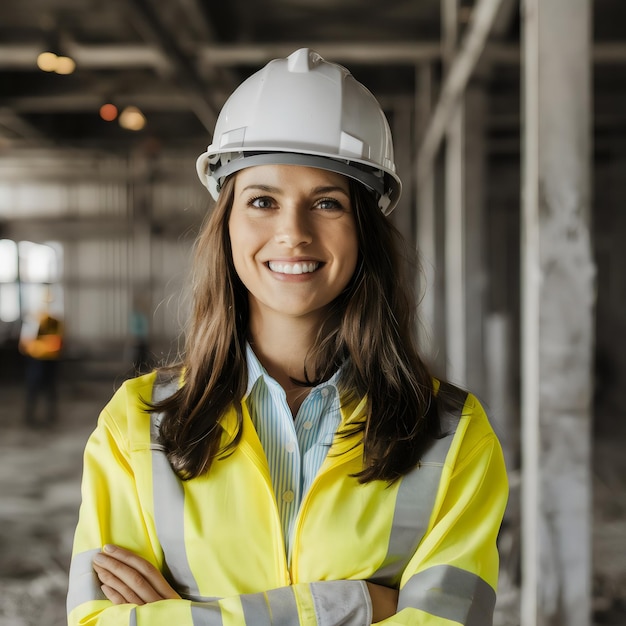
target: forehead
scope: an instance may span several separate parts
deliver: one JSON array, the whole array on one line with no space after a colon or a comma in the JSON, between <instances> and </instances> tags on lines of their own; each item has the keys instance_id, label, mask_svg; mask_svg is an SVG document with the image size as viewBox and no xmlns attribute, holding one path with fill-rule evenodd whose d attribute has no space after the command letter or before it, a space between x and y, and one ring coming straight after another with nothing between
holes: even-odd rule
<instances>
[{"instance_id":1,"label":"forehead","mask_svg":"<svg viewBox=\"0 0 626 626\"><path fill-rule=\"evenodd\" d=\"M349 193L349 185L348 178L341 174L320 168L297 165L270 165L255 166L243 169L236 173L235 186L235 192L239 191L250 185L275 187L286 191L297 188L307 188L332 187Z\"/></svg>"}]
</instances>

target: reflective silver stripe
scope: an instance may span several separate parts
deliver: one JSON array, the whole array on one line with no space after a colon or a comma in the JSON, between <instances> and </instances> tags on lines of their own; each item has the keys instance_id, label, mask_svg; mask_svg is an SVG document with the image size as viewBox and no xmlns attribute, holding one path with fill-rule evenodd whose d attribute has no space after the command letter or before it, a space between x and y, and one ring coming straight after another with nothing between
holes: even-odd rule
<instances>
[{"instance_id":1,"label":"reflective silver stripe","mask_svg":"<svg viewBox=\"0 0 626 626\"><path fill-rule=\"evenodd\" d=\"M294 624L300 624L299 620L298 611L293 588L289 586L287 587L278 588L268 591L265 595L269 604L271 621L272 626L291 626ZM255 620L248 622L246 615L246 624L256 624Z\"/></svg>"},{"instance_id":2,"label":"reflective silver stripe","mask_svg":"<svg viewBox=\"0 0 626 626\"><path fill-rule=\"evenodd\" d=\"M98 600L105 600L106 598L100 588L100 584L92 565L93 558L101 549L94 549L73 555L71 562L69 572L68 594L66 604L68 614L75 608L81 604L89 601Z\"/></svg>"},{"instance_id":3,"label":"reflective silver stripe","mask_svg":"<svg viewBox=\"0 0 626 626\"><path fill-rule=\"evenodd\" d=\"M244 615L244 624L254 624L254 626L272 626L272 616L264 593L243 595L240 597Z\"/></svg>"},{"instance_id":4,"label":"reflective silver stripe","mask_svg":"<svg viewBox=\"0 0 626 626\"><path fill-rule=\"evenodd\" d=\"M399 594L398 611L408 607L412 607L436 616L468 626L491 626L493 622L493 615L496 599L495 591L489 584L475 574L450 565L439 565L420 572L411 577Z\"/></svg>"},{"instance_id":5,"label":"reflective silver stripe","mask_svg":"<svg viewBox=\"0 0 626 626\"><path fill-rule=\"evenodd\" d=\"M461 416L467 394L450 385L442 384L438 401L439 418L446 436L441 439L435 440L422 457L420 465L402 478L398 490L387 554L381 566L369 580L378 584L389 586L396 586L405 568L421 541L427 529L440 483L442 469Z\"/></svg>"},{"instance_id":6,"label":"reflective silver stripe","mask_svg":"<svg viewBox=\"0 0 626 626\"><path fill-rule=\"evenodd\" d=\"M137 626L137 619L136 608L133 608L130 613L129 618L129 626Z\"/></svg>"},{"instance_id":7,"label":"reflective silver stripe","mask_svg":"<svg viewBox=\"0 0 626 626\"><path fill-rule=\"evenodd\" d=\"M220 600L220 597L214 597L204 596L197 594L189 594L182 592L178 591L177 593L184 599L189 600L193 602L204 603L208 603Z\"/></svg>"},{"instance_id":8,"label":"reflective silver stripe","mask_svg":"<svg viewBox=\"0 0 626 626\"><path fill-rule=\"evenodd\" d=\"M299 619L295 597L292 587L282 587L264 593L246 594L240 596L244 617L245 624L253 626L292 626L299 623ZM204 603L192 603L193 626L222 626L222 618L218 601Z\"/></svg>"},{"instance_id":9,"label":"reflective silver stripe","mask_svg":"<svg viewBox=\"0 0 626 626\"><path fill-rule=\"evenodd\" d=\"M162 418L161 413L151 413L152 468L154 515L157 534L164 554L165 564L170 574L172 583L180 594L196 598L200 596L197 582L191 570L187 557L184 535L184 487L172 469L167 458L158 444L159 425ZM176 381L163 385L156 379L152 399L154 403L164 399L176 391L177 387Z\"/></svg>"},{"instance_id":10,"label":"reflective silver stripe","mask_svg":"<svg viewBox=\"0 0 626 626\"><path fill-rule=\"evenodd\" d=\"M387 586L396 586L411 557L415 552L427 529L441 477L442 465L422 465L403 477L398 490L393 520L386 557L379 569L368 580L375 583Z\"/></svg>"},{"instance_id":11,"label":"reflective silver stripe","mask_svg":"<svg viewBox=\"0 0 626 626\"><path fill-rule=\"evenodd\" d=\"M193 624L195 626L222 626L223 622L220 607L217 601L208 602L200 604L195 602L191 604L191 609Z\"/></svg>"},{"instance_id":12,"label":"reflective silver stripe","mask_svg":"<svg viewBox=\"0 0 626 626\"><path fill-rule=\"evenodd\" d=\"M334 626L338 624L345 626L363 626L372 622L371 603L364 581L344 580L310 582L310 588L316 614L317 626ZM300 623L294 620L292 624Z\"/></svg>"}]
</instances>

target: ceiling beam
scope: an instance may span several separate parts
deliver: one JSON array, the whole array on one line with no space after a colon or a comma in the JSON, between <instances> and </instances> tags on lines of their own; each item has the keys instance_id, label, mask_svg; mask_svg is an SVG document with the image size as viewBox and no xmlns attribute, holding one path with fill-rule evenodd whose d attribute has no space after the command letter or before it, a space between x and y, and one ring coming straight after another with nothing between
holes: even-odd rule
<instances>
[{"instance_id":1,"label":"ceiling beam","mask_svg":"<svg viewBox=\"0 0 626 626\"><path fill-rule=\"evenodd\" d=\"M440 42L408 42L386 43L356 42L351 44L313 43L308 45L329 59L354 64L378 65L399 64L408 65L440 60ZM146 68L171 72L175 67L166 52L152 45L86 45L74 43L67 45L79 68L96 70ZM206 65L221 67L244 65L260 66L272 59L286 56L303 44L285 44L205 45L199 48L196 54L201 69ZM41 48L35 44L0 45L0 70L37 71L36 60ZM595 65L626 64L626 42L616 41L595 43L593 58ZM520 61L520 52L516 45L497 43L488 43L484 54L491 62L501 65L517 65Z\"/></svg>"},{"instance_id":2,"label":"ceiling beam","mask_svg":"<svg viewBox=\"0 0 626 626\"><path fill-rule=\"evenodd\" d=\"M440 45L438 41L420 43L414 42L381 43L369 42L336 43L320 42L307 44L309 48L314 49L327 59L350 63L362 63L376 65L383 65L391 63L403 63L410 64L438 59L440 55ZM302 43L273 43L271 44L260 44L206 45L198 51L198 59L201 64L209 64L221 66L246 65L263 65L272 59L286 57L297 49L303 47Z\"/></svg>"},{"instance_id":3,"label":"ceiling beam","mask_svg":"<svg viewBox=\"0 0 626 626\"><path fill-rule=\"evenodd\" d=\"M200 66L194 52L194 65L202 81L206 84L210 84L214 103L220 108L241 81L230 68L211 65ZM178 0L178 4L186 18L190 29L194 32L196 37L195 41L214 42L218 40L217 29L202 8L199 0Z\"/></svg>"},{"instance_id":4,"label":"ceiling beam","mask_svg":"<svg viewBox=\"0 0 626 626\"><path fill-rule=\"evenodd\" d=\"M208 132L212 134L217 116L217 108L207 93L207 85L200 77L193 63L170 32L169 26L164 23L150 0L132 0L131 5L135 10L136 19L141 22L142 30L152 45L157 47L171 62L174 67L174 72L167 76L187 91L190 107Z\"/></svg>"},{"instance_id":5,"label":"ceiling beam","mask_svg":"<svg viewBox=\"0 0 626 626\"><path fill-rule=\"evenodd\" d=\"M104 101L102 95L95 93L90 94L73 92L58 95L25 96L3 100L4 107L20 114L45 113L67 113L96 112ZM145 112L190 111L189 98L183 93L147 93L140 91L131 93L116 94L112 99L119 108L132 105L138 107Z\"/></svg>"},{"instance_id":6,"label":"ceiling beam","mask_svg":"<svg viewBox=\"0 0 626 626\"><path fill-rule=\"evenodd\" d=\"M134 69L139 68L160 69L166 71L172 71L173 67L166 54L155 46L142 44L138 45L128 44L84 45L69 41L66 44L68 54L75 60L79 69ZM39 71L36 63L38 54L42 51L42 46L35 44L0 45L0 69L13 70L28 70Z\"/></svg>"},{"instance_id":7,"label":"ceiling beam","mask_svg":"<svg viewBox=\"0 0 626 626\"><path fill-rule=\"evenodd\" d=\"M489 53L493 48L503 44L504 40L511 28L515 15L520 9L519 0L502 0L495 16L486 46L485 52L478 61L474 73L474 77L481 80L488 80L494 68L498 63L494 55ZM515 52L516 58L510 60L512 64L519 65L520 61L520 49L515 45Z\"/></svg>"},{"instance_id":8,"label":"ceiling beam","mask_svg":"<svg viewBox=\"0 0 626 626\"><path fill-rule=\"evenodd\" d=\"M432 165L446 131L457 110L459 103L469 80L484 50L502 0L479 0L473 12L472 19L451 64L444 81L437 104L432 114L417 155L417 181L420 185L425 179L432 174Z\"/></svg>"},{"instance_id":9,"label":"ceiling beam","mask_svg":"<svg viewBox=\"0 0 626 626\"><path fill-rule=\"evenodd\" d=\"M311 42L306 45L328 59L352 64L381 65L397 64L410 65L439 60L441 56L441 43L437 40L430 42L357 42L345 43ZM197 51L198 62L222 66L252 65L260 66L275 58L285 57L302 46L302 42L274 44L233 44L205 45ZM520 51L517 45L490 41L486 45L483 56L495 65L520 65ZM621 41L595 43L593 59L596 64L626 63L626 43ZM509 6L510 0L502 0Z\"/></svg>"},{"instance_id":10,"label":"ceiling beam","mask_svg":"<svg viewBox=\"0 0 626 626\"><path fill-rule=\"evenodd\" d=\"M513 23L515 16L520 10L520 5L519 0L502 0L500 7L494 21L492 29L492 36L499 39L505 38Z\"/></svg>"}]
</instances>

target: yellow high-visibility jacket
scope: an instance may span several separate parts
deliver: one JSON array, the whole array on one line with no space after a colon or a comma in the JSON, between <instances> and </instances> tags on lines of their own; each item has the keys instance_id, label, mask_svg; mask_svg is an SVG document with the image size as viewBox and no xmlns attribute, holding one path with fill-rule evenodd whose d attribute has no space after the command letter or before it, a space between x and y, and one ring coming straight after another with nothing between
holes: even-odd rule
<instances>
[{"instance_id":1,"label":"yellow high-visibility jacket","mask_svg":"<svg viewBox=\"0 0 626 626\"><path fill-rule=\"evenodd\" d=\"M486 626L491 625L499 565L496 541L508 495L507 479L500 445L477 399L447 384L439 388L438 403L444 436L434 441L418 466L392 485L380 480L361 485L351 475L363 469L362 446L353 438L336 438L315 480L304 497L295 524L291 555L288 559L266 458L244 403L243 437L231 456L215 461L207 475L187 481L178 480L156 439L160 416L146 412L142 400L160 399L174 390L155 383L155 373L126 382L105 408L85 450L81 508L74 543L67 604L70 626L204 626L265 625L366 626L371 623L371 604L364 580L399 588L398 613L380 624L432 626ZM128 604L115 606L103 596L92 568L92 558L107 542L134 551L161 570L183 599L161 601L139 606ZM365 401L342 408L343 425L362 415ZM222 418L225 439L231 436L237 420L234 409Z\"/></svg>"}]
</instances>

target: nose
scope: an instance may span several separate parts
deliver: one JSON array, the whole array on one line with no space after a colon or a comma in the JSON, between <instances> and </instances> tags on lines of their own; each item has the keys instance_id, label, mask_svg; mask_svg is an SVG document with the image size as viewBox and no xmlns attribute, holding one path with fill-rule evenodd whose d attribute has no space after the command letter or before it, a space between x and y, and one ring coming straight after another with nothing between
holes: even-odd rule
<instances>
[{"instance_id":1,"label":"nose","mask_svg":"<svg viewBox=\"0 0 626 626\"><path fill-rule=\"evenodd\" d=\"M309 218L308 210L294 206L290 208L283 208L280 212L276 226L275 240L279 243L293 249L310 244L313 238L313 235Z\"/></svg>"}]
</instances>

